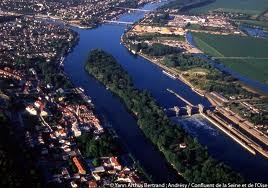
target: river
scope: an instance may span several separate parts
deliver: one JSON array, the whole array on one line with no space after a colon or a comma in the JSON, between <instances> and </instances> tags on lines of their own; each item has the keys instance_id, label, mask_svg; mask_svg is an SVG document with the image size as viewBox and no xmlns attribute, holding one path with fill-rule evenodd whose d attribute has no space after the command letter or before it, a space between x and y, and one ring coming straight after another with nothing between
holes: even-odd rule
<instances>
[{"instance_id":1,"label":"river","mask_svg":"<svg viewBox=\"0 0 268 188\"><path fill-rule=\"evenodd\" d=\"M206 99L193 92L191 88L179 80L174 80L163 74L160 68L144 59L133 55L120 43L120 39L127 26L123 25L117 25L105 24L95 29L87 30L73 28L80 36L80 41L70 54L66 57L64 67L65 71L72 81L78 87L83 87L86 93L91 97L96 109L97 113L104 116L114 128L121 139L125 144L128 150L140 163L156 182L177 182L182 180L172 168L166 164L164 157L156 149L145 137L139 128L135 120L127 111L119 99L92 77L85 72L84 67L89 51L95 48L101 48L113 55L123 67L131 76L136 87L148 90L163 108L169 108L175 106L185 106L185 103L166 91L166 88L170 88L188 100L195 105L201 103L206 106L211 105ZM173 122L179 122L190 134L198 139L202 145L207 146L209 151L213 157L222 161L247 178L252 181L263 181L267 180L266 169L268 169L268 161L259 155L253 156L230 138L218 130L212 125L197 115L190 118L173 118ZM119 19L121 21L137 21L145 16L143 11L123 14ZM160 2L155 4L149 4L143 7L145 9L154 9L161 5Z\"/></svg>"},{"instance_id":2,"label":"river","mask_svg":"<svg viewBox=\"0 0 268 188\"><path fill-rule=\"evenodd\" d=\"M249 35L255 37L259 37L268 38L268 32L263 30L263 29L256 27L256 28L248 26L243 25L239 28L241 29L247 33Z\"/></svg>"}]
</instances>

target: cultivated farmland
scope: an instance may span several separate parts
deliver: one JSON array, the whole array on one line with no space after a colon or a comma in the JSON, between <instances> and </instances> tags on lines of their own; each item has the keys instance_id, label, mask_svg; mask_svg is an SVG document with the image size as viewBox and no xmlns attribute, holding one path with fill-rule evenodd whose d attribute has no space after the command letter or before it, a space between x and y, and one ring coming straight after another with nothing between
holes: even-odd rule
<instances>
[{"instance_id":1,"label":"cultivated farmland","mask_svg":"<svg viewBox=\"0 0 268 188\"><path fill-rule=\"evenodd\" d=\"M214 57L245 57L264 58L268 58L268 39L251 37L234 35L213 35L205 33L193 33L193 38L197 46L203 51L207 54Z\"/></svg>"},{"instance_id":2,"label":"cultivated farmland","mask_svg":"<svg viewBox=\"0 0 268 188\"><path fill-rule=\"evenodd\" d=\"M230 68L241 74L264 83L268 83L268 39L231 35L226 36L224 35L214 35L203 33L193 33L193 37L194 41L198 48L202 50L206 54L211 56L223 63Z\"/></svg>"},{"instance_id":3,"label":"cultivated farmland","mask_svg":"<svg viewBox=\"0 0 268 188\"><path fill-rule=\"evenodd\" d=\"M190 12L193 13L199 14L206 13L210 11L221 11L225 12L242 13L253 15L258 15L268 9L268 0L216 0L215 2L203 7L196 8L191 10Z\"/></svg>"},{"instance_id":4,"label":"cultivated farmland","mask_svg":"<svg viewBox=\"0 0 268 188\"><path fill-rule=\"evenodd\" d=\"M221 60L221 62L231 69L245 76L264 83L268 84L268 59L266 60L262 60L254 59L256 60L244 59L223 59L225 60Z\"/></svg>"}]
</instances>

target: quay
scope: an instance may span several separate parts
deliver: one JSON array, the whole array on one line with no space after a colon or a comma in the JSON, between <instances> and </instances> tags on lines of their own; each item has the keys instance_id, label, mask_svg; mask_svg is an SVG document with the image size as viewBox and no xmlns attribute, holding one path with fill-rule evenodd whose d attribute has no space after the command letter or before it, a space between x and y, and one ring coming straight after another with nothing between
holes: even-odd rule
<instances>
[{"instance_id":1,"label":"quay","mask_svg":"<svg viewBox=\"0 0 268 188\"><path fill-rule=\"evenodd\" d=\"M229 136L243 147L248 150L248 151L254 155L256 154L255 150L251 147L235 136L236 135L231 133L234 133L234 131L232 132L233 131L229 131L233 129L228 130L223 127L223 125L220 125L218 121L214 120L206 115L205 114L201 114L202 116L214 125L223 132Z\"/></svg>"},{"instance_id":2,"label":"quay","mask_svg":"<svg viewBox=\"0 0 268 188\"><path fill-rule=\"evenodd\" d=\"M254 125L249 122L242 119L236 114L235 114L229 110L225 109L222 107L221 107L217 109L225 116L236 124L241 128L251 135L256 138L264 144L268 146L268 137L259 131L254 128Z\"/></svg>"},{"instance_id":3,"label":"quay","mask_svg":"<svg viewBox=\"0 0 268 188\"><path fill-rule=\"evenodd\" d=\"M259 152L259 153L268 158L268 151L267 151L261 147L261 146L251 139L246 135L242 133L238 130L231 125L233 124L230 124L224 120L218 115L216 114L218 113L220 114L217 110L217 113L208 111L207 114L200 114L204 117L211 122L217 127L219 128L229 136L234 139L234 140L245 148L252 153L255 154L255 151Z\"/></svg>"}]
</instances>

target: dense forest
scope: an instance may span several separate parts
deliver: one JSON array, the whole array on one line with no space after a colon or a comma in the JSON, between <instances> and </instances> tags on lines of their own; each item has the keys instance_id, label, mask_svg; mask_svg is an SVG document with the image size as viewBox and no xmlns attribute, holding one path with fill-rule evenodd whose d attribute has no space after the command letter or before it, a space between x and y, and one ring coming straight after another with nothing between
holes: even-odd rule
<instances>
[{"instance_id":1,"label":"dense forest","mask_svg":"<svg viewBox=\"0 0 268 188\"><path fill-rule=\"evenodd\" d=\"M212 183L227 182L234 182L238 183L244 181L242 177L223 164L210 157L206 149L199 144L197 140L191 137L181 128L171 122L165 114L163 110L156 102L152 96L148 92L135 89L132 81L130 77L127 73L116 61L113 57L102 50L97 49L92 51L89 55L85 68L88 72L110 89L114 93L120 97L124 102L128 110L132 112L137 119L138 124L145 135L164 155L169 163L173 165L183 176L188 182L208 182ZM180 147L183 143L186 147Z\"/></svg>"},{"instance_id":2,"label":"dense forest","mask_svg":"<svg viewBox=\"0 0 268 188\"><path fill-rule=\"evenodd\" d=\"M77 138L78 146L82 153L86 158L97 158L105 156L117 156L120 152L122 150L118 141L118 140L113 137L110 134L106 133L100 136L100 138L96 139L92 134L84 133L79 137Z\"/></svg>"}]
</instances>

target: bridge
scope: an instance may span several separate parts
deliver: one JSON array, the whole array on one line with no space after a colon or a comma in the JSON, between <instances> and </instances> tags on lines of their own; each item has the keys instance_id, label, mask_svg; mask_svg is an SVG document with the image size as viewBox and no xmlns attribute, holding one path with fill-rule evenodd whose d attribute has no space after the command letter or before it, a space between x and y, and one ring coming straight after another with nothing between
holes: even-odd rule
<instances>
[{"instance_id":1,"label":"bridge","mask_svg":"<svg viewBox=\"0 0 268 188\"><path fill-rule=\"evenodd\" d=\"M133 22L121 21L111 20L103 20L104 23L119 24L131 25L135 23Z\"/></svg>"},{"instance_id":2,"label":"bridge","mask_svg":"<svg viewBox=\"0 0 268 188\"><path fill-rule=\"evenodd\" d=\"M114 7L118 9L128 10L135 11L148 12L152 12L152 10L141 9L135 8L121 7Z\"/></svg>"}]
</instances>

